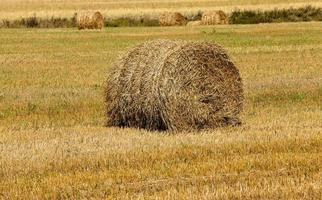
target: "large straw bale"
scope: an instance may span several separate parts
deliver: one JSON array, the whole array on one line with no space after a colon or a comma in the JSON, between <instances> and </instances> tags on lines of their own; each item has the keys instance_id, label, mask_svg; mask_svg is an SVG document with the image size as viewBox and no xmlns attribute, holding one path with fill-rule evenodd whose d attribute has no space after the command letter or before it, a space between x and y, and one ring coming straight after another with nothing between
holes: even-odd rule
<instances>
[{"instance_id":1,"label":"large straw bale","mask_svg":"<svg viewBox=\"0 0 322 200\"><path fill-rule=\"evenodd\" d=\"M159 20L159 24L162 26L179 26L186 25L187 21L185 17L180 13L176 12L167 12L169 13L164 13L160 15Z\"/></svg>"},{"instance_id":2,"label":"large straw bale","mask_svg":"<svg viewBox=\"0 0 322 200\"><path fill-rule=\"evenodd\" d=\"M99 12L98 11L96 12L89 12L77 13L76 16L76 22L78 29L102 29L104 26L104 19L103 15Z\"/></svg>"},{"instance_id":3,"label":"large straw bale","mask_svg":"<svg viewBox=\"0 0 322 200\"><path fill-rule=\"evenodd\" d=\"M242 109L243 95L243 89L239 72L223 48L215 44L206 42L190 42L178 40L154 40L142 44L135 47L128 52L115 63L107 79L106 90L107 124L110 126L131 127L144 128L150 130L169 130L173 131L212 128L229 125L235 125L240 123L239 114Z\"/></svg>"},{"instance_id":4,"label":"large straw bale","mask_svg":"<svg viewBox=\"0 0 322 200\"><path fill-rule=\"evenodd\" d=\"M228 24L228 18L226 14L223 11L219 10L217 11L205 11L202 15L201 21L203 25L213 25L224 24Z\"/></svg>"}]
</instances>

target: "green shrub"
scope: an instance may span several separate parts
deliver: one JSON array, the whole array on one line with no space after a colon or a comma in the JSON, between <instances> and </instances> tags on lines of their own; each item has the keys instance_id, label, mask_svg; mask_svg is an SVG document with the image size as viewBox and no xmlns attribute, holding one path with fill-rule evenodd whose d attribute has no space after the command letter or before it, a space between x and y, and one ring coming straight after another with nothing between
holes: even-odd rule
<instances>
[{"instance_id":1,"label":"green shrub","mask_svg":"<svg viewBox=\"0 0 322 200\"><path fill-rule=\"evenodd\" d=\"M0 24L0 28L63 28L76 27L76 19L74 15L72 18L51 17L52 18L37 18L35 14L34 16L30 17L12 20L10 21L6 19L0 20L2 21Z\"/></svg>"},{"instance_id":2,"label":"green shrub","mask_svg":"<svg viewBox=\"0 0 322 200\"><path fill-rule=\"evenodd\" d=\"M229 24L256 24L261 23L284 22L289 22L312 21L322 21L322 8L317 8L310 6L300 8L276 9L267 11L257 10L256 11L252 10L236 10L232 12L229 18Z\"/></svg>"},{"instance_id":3,"label":"green shrub","mask_svg":"<svg viewBox=\"0 0 322 200\"><path fill-rule=\"evenodd\" d=\"M122 18L112 19L105 19L105 26L110 27L126 27L143 26L159 26L159 22L158 19L154 19L147 17L133 18L135 17L120 17Z\"/></svg>"},{"instance_id":4,"label":"green shrub","mask_svg":"<svg viewBox=\"0 0 322 200\"><path fill-rule=\"evenodd\" d=\"M39 26L39 21L35 15L34 16L26 18L26 20L24 22L26 27L29 28L34 28Z\"/></svg>"}]
</instances>

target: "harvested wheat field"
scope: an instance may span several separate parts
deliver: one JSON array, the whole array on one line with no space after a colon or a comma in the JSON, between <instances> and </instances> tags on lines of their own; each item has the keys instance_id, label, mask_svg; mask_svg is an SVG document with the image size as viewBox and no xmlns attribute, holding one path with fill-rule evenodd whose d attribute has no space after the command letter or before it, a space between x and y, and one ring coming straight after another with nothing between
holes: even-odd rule
<instances>
[{"instance_id":1,"label":"harvested wheat field","mask_svg":"<svg viewBox=\"0 0 322 200\"><path fill-rule=\"evenodd\" d=\"M239 114L242 109L243 93L243 89L240 75L238 70L230 59L226 52L221 46L208 42L189 42L182 40L153 40L137 46L129 50L114 66L111 71L106 84L106 98L108 125L144 128L151 130L191 130L220 127L230 125L235 125L240 123Z\"/></svg>"},{"instance_id":2,"label":"harvested wheat field","mask_svg":"<svg viewBox=\"0 0 322 200\"><path fill-rule=\"evenodd\" d=\"M98 11L96 12L86 12L76 13L76 23L77 27L79 30L84 29L102 29L104 26L104 19L103 15L99 12Z\"/></svg>"},{"instance_id":3,"label":"harvested wheat field","mask_svg":"<svg viewBox=\"0 0 322 200\"><path fill-rule=\"evenodd\" d=\"M74 13L80 10L92 10L90 11L100 10L104 17L109 18L117 18L127 16L148 15L157 16L165 12L179 12L185 15L185 16L203 10L222 10L226 13L229 13L237 8L242 9L258 9L271 10L275 8L286 8L293 7L295 8L302 7L309 4L313 6L320 7L322 6L322 0L282 0L231 0L227 1L219 0L161 0L140 0L142 1L134 0L99 0L45 0L1 0L0 9L0 19L15 19L35 15L42 18L55 17L72 17Z\"/></svg>"},{"instance_id":4,"label":"harvested wheat field","mask_svg":"<svg viewBox=\"0 0 322 200\"><path fill-rule=\"evenodd\" d=\"M322 199L322 79L322 42L321 38L322 22L302 23L291 23L243 25L199 26L108 28L97 31L70 29L0 29L0 199L241 199ZM114 65L119 55L126 55L129 49L155 39L183 40L198 44L203 42L222 45L239 72L243 85L243 110L239 115L241 126L228 126L196 131L150 131L134 128L106 127L106 113L105 96L107 75L112 74ZM134 91L141 83L146 92L152 86L136 78L141 76L152 77L148 69L145 74L133 73L135 82ZM200 73L196 77L204 78L203 73L209 73L192 67L186 69L176 63L178 70L189 70L184 74ZM181 54L171 54L177 59L183 58ZM189 63L194 60L187 50ZM149 56L154 52L139 50ZM181 81L181 77L173 76L173 80ZM159 51L168 50L163 44ZM148 68L145 62L141 62L142 67ZM203 83L200 79L201 84L209 83L206 77ZM187 82L187 88L194 87ZM146 95L150 101L153 95ZM151 70L157 66L149 65ZM159 77L171 77L166 74ZM166 70L162 73L173 73ZM115 89L122 87L116 84ZM187 99L194 97L186 95ZM128 90L130 85L123 88ZM143 109L152 109L148 106Z\"/></svg>"}]
</instances>

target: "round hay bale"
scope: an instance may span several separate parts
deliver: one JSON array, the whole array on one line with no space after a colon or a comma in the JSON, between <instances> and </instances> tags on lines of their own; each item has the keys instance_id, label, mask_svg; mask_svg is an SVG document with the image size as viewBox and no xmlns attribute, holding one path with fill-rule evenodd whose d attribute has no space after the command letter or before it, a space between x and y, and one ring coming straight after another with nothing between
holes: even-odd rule
<instances>
[{"instance_id":1,"label":"round hay bale","mask_svg":"<svg viewBox=\"0 0 322 200\"><path fill-rule=\"evenodd\" d=\"M208 11L204 12L202 16L201 21L203 25L213 25L228 24L228 18L226 14L223 11L219 10L217 11Z\"/></svg>"},{"instance_id":2,"label":"round hay bale","mask_svg":"<svg viewBox=\"0 0 322 200\"><path fill-rule=\"evenodd\" d=\"M89 12L77 13L76 16L76 23L79 30L84 29L102 29L104 26L104 19L103 15L99 12L98 11L96 12Z\"/></svg>"},{"instance_id":3,"label":"round hay bale","mask_svg":"<svg viewBox=\"0 0 322 200\"><path fill-rule=\"evenodd\" d=\"M242 109L243 97L243 89L240 75L238 70L230 59L223 48L215 44L206 42L190 42L178 40L155 40L144 43L133 48L115 63L107 79L106 90L106 94L107 122L108 126L133 127L144 128L150 130L169 130L174 131L210 128L214 128L227 125L235 125L240 123L239 114Z\"/></svg>"},{"instance_id":4,"label":"round hay bale","mask_svg":"<svg viewBox=\"0 0 322 200\"><path fill-rule=\"evenodd\" d=\"M202 25L201 21L199 20L197 21L190 21L185 25L188 26L198 26Z\"/></svg>"},{"instance_id":5,"label":"round hay bale","mask_svg":"<svg viewBox=\"0 0 322 200\"><path fill-rule=\"evenodd\" d=\"M159 20L159 24L162 26L181 26L186 24L187 22L186 18L180 13L176 12L172 12L174 13L165 13L161 15L160 14Z\"/></svg>"}]
</instances>

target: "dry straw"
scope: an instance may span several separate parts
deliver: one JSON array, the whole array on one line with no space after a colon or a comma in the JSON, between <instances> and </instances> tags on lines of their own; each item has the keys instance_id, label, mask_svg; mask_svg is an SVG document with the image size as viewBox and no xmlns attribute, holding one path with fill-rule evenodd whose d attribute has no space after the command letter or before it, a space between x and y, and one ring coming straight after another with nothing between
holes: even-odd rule
<instances>
[{"instance_id":1,"label":"dry straw","mask_svg":"<svg viewBox=\"0 0 322 200\"><path fill-rule=\"evenodd\" d=\"M76 14L76 18L77 26L79 30L84 29L102 29L104 26L104 19L103 15L99 12L98 11L96 12L90 12L78 13Z\"/></svg>"},{"instance_id":2,"label":"dry straw","mask_svg":"<svg viewBox=\"0 0 322 200\"><path fill-rule=\"evenodd\" d=\"M228 24L228 18L226 14L223 11L219 10L217 11L205 11L202 15L201 23L204 25L211 25L224 24Z\"/></svg>"},{"instance_id":3,"label":"dry straw","mask_svg":"<svg viewBox=\"0 0 322 200\"><path fill-rule=\"evenodd\" d=\"M198 26L202 25L201 21L199 20L197 21L190 21L185 25L188 26Z\"/></svg>"},{"instance_id":4,"label":"dry straw","mask_svg":"<svg viewBox=\"0 0 322 200\"><path fill-rule=\"evenodd\" d=\"M155 40L144 43L133 48L114 65L107 79L106 92L107 119L109 126L132 127L143 128L151 130L169 130L173 131L190 130L209 128L214 128L229 125L235 125L240 123L238 116L242 108L243 96L243 89L239 72L223 48L215 44L206 42L190 42L178 40Z\"/></svg>"},{"instance_id":5,"label":"dry straw","mask_svg":"<svg viewBox=\"0 0 322 200\"><path fill-rule=\"evenodd\" d=\"M174 13L164 13L160 15L159 20L159 24L162 26L179 26L186 25L187 21L185 17L180 13L176 12L172 12Z\"/></svg>"}]
</instances>

